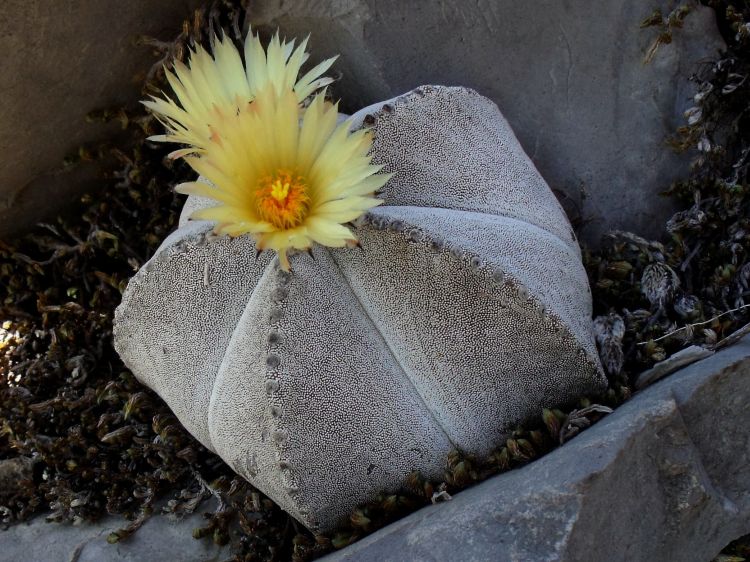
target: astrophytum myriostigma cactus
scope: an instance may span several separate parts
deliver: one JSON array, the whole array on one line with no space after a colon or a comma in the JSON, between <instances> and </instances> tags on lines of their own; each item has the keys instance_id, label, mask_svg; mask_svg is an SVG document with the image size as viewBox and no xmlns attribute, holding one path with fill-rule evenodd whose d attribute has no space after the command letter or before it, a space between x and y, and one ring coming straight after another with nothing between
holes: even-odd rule
<instances>
[{"instance_id":1,"label":"astrophytum myriostigma cactus","mask_svg":"<svg viewBox=\"0 0 750 562\"><path fill-rule=\"evenodd\" d=\"M367 127L374 131L373 162L395 174L378 195L385 202L359 219L356 225L360 248L324 248L290 255L291 272L281 269L278 256L257 253L252 237L216 237L209 222L185 220L130 282L116 316L115 345L132 372L166 401L186 428L201 442L310 529L329 530L346 518L353 508L381 492L398 489L415 469L432 478L441 475L450 450L485 456L521 421L538 415L542 408L560 404L605 387L591 327L591 296L574 234L558 202L519 144L494 103L468 89L427 86L355 114L352 128ZM212 203L192 196L186 210Z\"/></svg>"}]
</instances>

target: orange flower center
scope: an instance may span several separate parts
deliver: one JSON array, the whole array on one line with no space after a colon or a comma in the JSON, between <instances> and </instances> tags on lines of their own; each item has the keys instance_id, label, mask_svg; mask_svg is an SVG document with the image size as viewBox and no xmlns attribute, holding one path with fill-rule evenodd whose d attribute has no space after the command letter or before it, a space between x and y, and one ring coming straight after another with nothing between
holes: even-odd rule
<instances>
[{"instance_id":1,"label":"orange flower center","mask_svg":"<svg viewBox=\"0 0 750 562\"><path fill-rule=\"evenodd\" d=\"M308 211L310 200L307 194L307 185L303 177L288 170L280 169L275 174L264 177L260 180L256 189L256 204L259 217L280 229L291 229L302 223Z\"/></svg>"}]
</instances>

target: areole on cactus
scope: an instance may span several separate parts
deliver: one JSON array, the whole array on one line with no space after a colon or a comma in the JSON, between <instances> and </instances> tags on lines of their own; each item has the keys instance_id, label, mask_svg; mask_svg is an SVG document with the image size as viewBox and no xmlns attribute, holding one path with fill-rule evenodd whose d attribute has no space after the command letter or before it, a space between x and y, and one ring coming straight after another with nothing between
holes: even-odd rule
<instances>
[{"instance_id":1,"label":"areole on cactus","mask_svg":"<svg viewBox=\"0 0 750 562\"><path fill-rule=\"evenodd\" d=\"M178 140L193 144L181 153L204 178L191 185L180 226L130 282L116 315L115 345L134 375L159 393L191 433L305 525L316 530L329 530L345 519L353 508L384 491L397 490L415 469L430 477L439 476L451 451L484 456L507 437L519 422L606 385L592 335L590 291L572 228L554 196L520 146L495 104L469 89L427 86L361 111L336 128L336 111L319 97L300 105L287 74L282 89L265 89L217 114L205 135L196 124L183 127ZM261 122L275 123L283 104L288 131L296 130L296 143L282 140ZM286 64L293 51L287 46L273 64ZM307 134L319 151L300 149ZM248 76L259 58L245 60ZM346 247L356 235L360 247ZM318 228L315 218L334 226ZM285 157L296 146L296 160ZM201 53L202 66L213 59Z\"/></svg>"}]
</instances>

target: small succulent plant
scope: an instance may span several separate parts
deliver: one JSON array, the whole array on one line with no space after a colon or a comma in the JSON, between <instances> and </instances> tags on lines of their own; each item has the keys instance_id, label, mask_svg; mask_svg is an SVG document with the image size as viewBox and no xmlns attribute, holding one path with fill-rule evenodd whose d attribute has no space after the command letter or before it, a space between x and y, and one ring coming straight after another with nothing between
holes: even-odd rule
<instances>
[{"instance_id":1,"label":"small succulent plant","mask_svg":"<svg viewBox=\"0 0 750 562\"><path fill-rule=\"evenodd\" d=\"M115 318L115 346L138 379L157 391L197 439L312 530L329 530L345 521L354 507L385 491L397 489L412 469L435 477L451 449L484 456L519 423L546 404L563 404L606 387L592 335L590 294L578 246L566 216L494 104L469 89L427 86L364 110L337 126L336 106L327 107L321 92L306 104L294 84L301 53L274 36L267 55L255 54L255 38L248 36L244 68L234 48L216 39L213 57L198 49L170 81L184 106L158 101L149 104L171 129L166 138L190 144L175 153L205 178L179 188L190 195L180 226L130 282ZM226 97L204 88L201 99L187 94L207 74ZM284 79L253 89L255 72ZM214 110L198 119L188 112L201 104Z\"/></svg>"}]
</instances>

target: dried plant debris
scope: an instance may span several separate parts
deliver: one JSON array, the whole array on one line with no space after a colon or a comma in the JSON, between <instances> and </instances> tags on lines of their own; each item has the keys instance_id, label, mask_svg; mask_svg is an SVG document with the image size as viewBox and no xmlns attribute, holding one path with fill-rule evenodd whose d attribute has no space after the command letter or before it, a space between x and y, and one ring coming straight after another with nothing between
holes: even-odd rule
<instances>
[{"instance_id":1,"label":"dried plant debris","mask_svg":"<svg viewBox=\"0 0 750 562\"><path fill-rule=\"evenodd\" d=\"M658 30L658 34L649 47L644 58L644 63L650 63L661 45L666 45L671 43L673 39L673 32L678 29L682 29L685 18L692 11L693 5L686 3L677 6L665 15L660 9L656 9L646 18L641 23L641 28L653 27Z\"/></svg>"},{"instance_id":2,"label":"dried plant debris","mask_svg":"<svg viewBox=\"0 0 750 562\"><path fill-rule=\"evenodd\" d=\"M684 348L694 345L712 349L722 346L722 340L750 321L750 130L750 46L750 2L704 1L715 9L728 48L716 61L704 63L691 78L697 87L693 105L685 114L685 125L679 128L670 143L674 149L692 154L689 174L666 191L684 207L665 224L667 241L649 241L627 232L613 232L605 239L602 251L584 253L591 281L597 317L595 324L599 346L610 376L630 385L636 375ZM662 34L670 34L681 25L694 3L685 2L664 17L656 13L643 24L657 25ZM616 316L622 318L625 332L620 339L623 357L619 373L612 373L620 363L612 319Z\"/></svg>"},{"instance_id":3,"label":"dried plant debris","mask_svg":"<svg viewBox=\"0 0 750 562\"><path fill-rule=\"evenodd\" d=\"M92 111L88 119L120 122L127 139L116 146L84 147L67 160L113 157L117 163L96 193L83 199L77 216L38 226L22 239L0 243L0 477L9 475L0 500L0 516L6 526L45 511L50 519L71 522L94 520L108 513L123 513L131 523L107 537L110 542L124 540L159 510L175 518L204 509L206 521L192 536L232 546L234 561L308 560L345 545L422 506L450 500L454 493L494 474L529 463L584 430L629 397L638 374L691 344L714 350L748 332L750 286L750 184L750 80L750 4L746 2L709 2L716 10L729 49L693 77L699 91L671 145L695 154L688 177L667 191L684 205L665 225L666 241L650 241L628 232L611 232L600 251L585 251L596 311L595 334L611 386L606 393L560 410L553 405L515 431L486 459L468 458L456 452L447 459L444 480L432 483L413 473L401 489L389 491L352 514L348 525L332 536L313 536L193 439L154 393L140 385L121 363L111 345L111 319L127 281L176 225L182 200L172 192L173 185L193 178L190 169L165 158L167 150L144 140L159 127L139 106ZM196 13L173 42L141 41L154 49L158 60L149 73L143 91L156 92L164 86L163 66L185 58L189 45L204 41L221 28L237 40L245 33L246 10L239 2L217 1ZM668 43L690 10L678 7L668 15L654 14L646 23L657 26L660 34L653 49ZM727 556L745 555L740 542Z\"/></svg>"}]
</instances>

